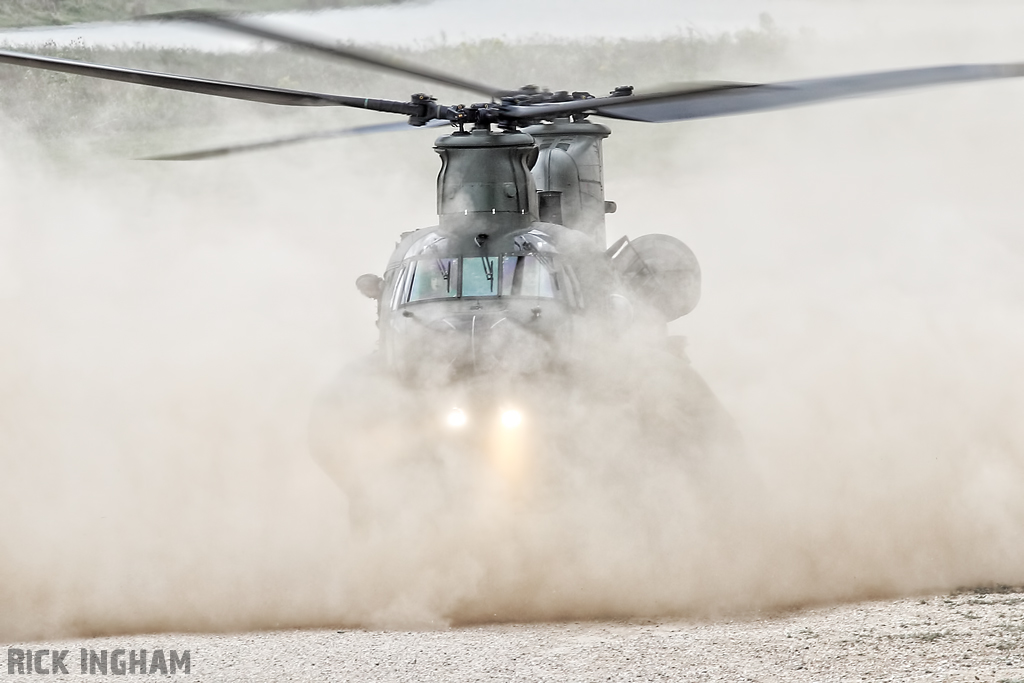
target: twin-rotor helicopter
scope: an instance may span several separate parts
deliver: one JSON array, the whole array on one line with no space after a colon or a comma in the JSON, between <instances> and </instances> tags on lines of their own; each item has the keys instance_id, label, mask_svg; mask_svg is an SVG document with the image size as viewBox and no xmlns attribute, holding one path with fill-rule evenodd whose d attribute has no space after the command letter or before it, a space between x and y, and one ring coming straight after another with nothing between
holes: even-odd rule
<instances>
[{"instance_id":1,"label":"twin-rotor helicopter","mask_svg":"<svg viewBox=\"0 0 1024 683\"><path fill-rule=\"evenodd\" d=\"M407 117L405 122L385 123L150 158L166 160L204 159L321 138L394 131L409 125L454 128L433 143L442 163L437 182L438 224L403 234L382 275L364 275L356 281L360 291L378 302L379 350L364 368L339 380L325 430L336 442L320 460L338 479L351 485L360 443L375 452L390 428L380 415L399 414L402 421L414 419L394 405L394 395L377 400L368 374L420 392L406 407L429 423L464 431L512 428L553 419L550 391L530 411L529 378L572 385L574 368L602 348L599 364L614 365L619 359L607 356L608 338L639 340L645 351L679 359L665 324L693 310L700 296L700 270L693 252L673 236L653 234L606 244L605 215L617 207L605 198L602 145L611 130L595 118L658 123L741 114L927 86L1024 76L1024 64L953 65L765 84L700 82L644 94L622 85L602 96L580 91L496 87L324 39L286 31L250 17L203 11L187 11L156 16L152 19L193 22L482 95L482 102L450 105L421 93L400 101L284 89L137 70L0 50L0 64L50 70L90 77L284 106L357 108ZM681 419L721 421L717 401L684 360L658 369L689 388L676 407ZM365 435L374 419L380 428L377 441Z\"/></svg>"}]
</instances>

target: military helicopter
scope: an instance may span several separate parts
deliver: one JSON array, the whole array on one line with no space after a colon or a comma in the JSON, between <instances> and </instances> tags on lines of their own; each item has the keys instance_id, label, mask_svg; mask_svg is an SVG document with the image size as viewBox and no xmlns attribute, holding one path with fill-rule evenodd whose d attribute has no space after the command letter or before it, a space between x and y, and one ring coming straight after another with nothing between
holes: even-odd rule
<instances>
[{"instance_id":1,"label":"military helicopter","mask_svg":"<svg viewBox=\"0 0 1024 683\"><path fill-rule=\"evenodd\" d=\"M206 159L322 138L396 131L407 127L454 127L433 144L442 162L437 181L438 224L403 234L382 275L359 276L357 289L378 303L379 349L371 360L344 371L319 404L314 419L314 455L355 500L370 501L381 491L367 484L381 462L392 462L409 472L408 491L424 486L423 462L430 459L467 472L480 463L467 453L475 448L501 451L518 438L518 449L571 448L562 425L579 367L599 368L605 378L587 398L600 406L629 405L645 431L663 435L664 450L707 453L736 440L728 415L687 361L678 339L668 336L667 323L691 312L700 299L700 267L691 249L673 236L653 234L606 244L605 216L617 207L605 198L602 144L612 131L594 118L658 123L741 114L929 86L1024 76L1024 64L953 65L765 84L701 82L643 93L622 85L603 95L526 86L507 90L346 45L282 30L252 18L216 12L186 11L148 17L201 24L460 89L486 98L471 104L444 105L423 92L399 101L274 88L123 68L0 50L0 63L284 106L349 107L405 116L408 120L153 157L155 161Z\"/></svg>"}]
</instances>

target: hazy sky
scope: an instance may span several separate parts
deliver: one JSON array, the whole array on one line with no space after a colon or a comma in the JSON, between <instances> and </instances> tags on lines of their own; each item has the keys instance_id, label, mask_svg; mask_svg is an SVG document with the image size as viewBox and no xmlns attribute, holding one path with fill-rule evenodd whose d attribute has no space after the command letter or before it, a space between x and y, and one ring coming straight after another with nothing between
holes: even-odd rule
<instances>
[{"instance_id":1,"label":"hazy sky","mask_svg":"<svg viewBox=\"0 0 1024 683\"><path fill-rule=\"evenodd\" d=\"M615 0L550 2L543 0L518 0L513 11L493 1L493 11L482 10L487 4L472 0L436 0L391 7L371 7L286 16L284 22L353 41L370 43L451 42L484 38L521 38L536 35L638 37L670 34L693 29L715 33L758 25L760 15L767 11L785 31L809 30L828 39L855 39L867 35L954 34L979 31L1003 31L1024 25L1024 5L991 0L976 2L924 2L909 0L891 2L840 0L826 3L809 0L729 0L721 3L692 0L638 0L627 7ZM105 24L0 33L13 43L36 44L43 42L138 43L229 49L247 44L209 29L130 24L120 25Z\"/></svg>"}]
</instances>

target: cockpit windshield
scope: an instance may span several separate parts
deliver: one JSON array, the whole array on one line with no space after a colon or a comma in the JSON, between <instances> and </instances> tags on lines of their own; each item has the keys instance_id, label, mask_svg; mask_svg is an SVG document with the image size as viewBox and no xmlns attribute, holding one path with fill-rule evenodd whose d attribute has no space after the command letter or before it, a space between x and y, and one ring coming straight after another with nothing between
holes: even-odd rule
<instances>
[{"instance_id":1,"label":"cockpit windshield","mask_svg":"<svg viewBox=\"0 0 1024 683\"><path fill-rule=\"evenodd\" d=\"M409 287L407 300L411 302L443 298L452 298L458 296L458 271L459 259L453 258L440 258L436 259L423 259L411 262L409 273L411 280Z\"/></svg>"},{"instance_id":2,"label":"cockpit windshield","mask_svg":"<svg viewBox=\"0 0 1024 683\"><path fill-rule=\"evenodd\" d=\"M416 259L408 262L404 272L404 283L396 303L400 304L444 298L519 297L559 298L574 301L571 287L562 269L551 255L527 254L455 258Z\"/></svg>"},{"instance_id":3,"label":"cockpit windshield","mask_svg":"<svg viewBox=\"0 0 1024 683\"><path fill-rule=\"evenodd\" d=\"M498 275L496 267L498 261L498 257L468 257L463 259L462 297L493 296L498 295Z\"/></svg>"}]
</instances>

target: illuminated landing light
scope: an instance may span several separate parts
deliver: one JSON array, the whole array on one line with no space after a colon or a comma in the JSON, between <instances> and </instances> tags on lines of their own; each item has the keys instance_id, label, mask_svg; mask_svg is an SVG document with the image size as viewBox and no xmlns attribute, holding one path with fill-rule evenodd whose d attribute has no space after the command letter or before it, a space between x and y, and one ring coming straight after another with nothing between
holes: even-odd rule
<instances>
[{"instance_id":1,"label":"illuminated landing light","mask_svg":"<svg viewBox=\"0 0 1024 683\"><path fill-rule=\"evenodd\" d=\"M517 428L522 422L522 416L520 412L515 410L507 410L502 413L501 417L501 421L504 427L509 428Z\"/></svg>"},{"instance_id":2,"label":"illuminated landing light","mask_svg":"<svg viewBox=\"0 0 1024 683\"><path fill-rule=\"evenodd\" d=\"M453 408L449 413L446 419L448 425L453 428L460 428L466 425L467 421L467 416L460 408Z\"/></svg>"}]
</instances>

